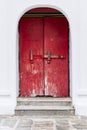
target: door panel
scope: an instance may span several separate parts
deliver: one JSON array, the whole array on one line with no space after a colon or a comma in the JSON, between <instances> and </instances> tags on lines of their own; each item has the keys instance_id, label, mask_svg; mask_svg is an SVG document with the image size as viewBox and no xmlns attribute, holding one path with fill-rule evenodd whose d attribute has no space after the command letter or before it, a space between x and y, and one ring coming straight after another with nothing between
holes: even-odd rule
<instances>
[{"instance_id":1,"label":"door panel","mask_svg":"<svg viewBox=\"0 0 87 130\"><path fill-rule=\"evenodd\" d=\"M20 36L20 96L30 96L43 95L43 89L44 85L43 82L43 59L39 57L35 58L35 56L43 55L43 22L42 18L22 18L20 22L20 28L19 26Z\"/></svg>"},{"instance_id":2,"label":"door panel","mask_svg":"<svg viewBox=\"0 0 87 130\"><path fill-rule=\"evenodd\" d=\"M51 56L55 55L54 56L54 59L53 56L49 62L48 63L47 59L44 60L45 64L44 62L45 71L44 73L45 81L45 95L49 95L57 97L64 96L68 96L68 24L65 18L64 17L60 17L56 18L56 17L51 18L47 17L49 18L44 18L44 53L46 54L50 51ZM58 56L59 56L59 58L55 57ZM65 56L64 58L62 57Z\"/></svg>"}]
</instances>

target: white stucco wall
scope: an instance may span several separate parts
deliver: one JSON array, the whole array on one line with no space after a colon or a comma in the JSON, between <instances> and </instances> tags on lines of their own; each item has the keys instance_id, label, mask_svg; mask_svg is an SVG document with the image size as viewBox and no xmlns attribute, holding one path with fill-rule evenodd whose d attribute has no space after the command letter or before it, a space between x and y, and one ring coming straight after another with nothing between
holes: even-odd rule
<instances>
[{"instance_id":1,"label":"white stucco wall","mask_svg":"<svg viewBox=\"0 0 87 130\"><path fill-rule=\"evenodd\" d=\"M35 7L52 7L61 11L64 13L68 20L70 25L70 70L71 80L70 84L71 84L70 88L73 104L75 107L77 116L78 115L87 115L87 87L87 68L86 70L87 62L87 57L86 59L87 51L87 23L87 9L86 4L87 6L87 0L84 0L84 4L82 0L7 0L0 0L0 114L14 114L15 107L17 102L16 98L18 85L18 57L18 42L17 28L18 22L21 16L28 10Z\"/></svg>"}]
</instances>

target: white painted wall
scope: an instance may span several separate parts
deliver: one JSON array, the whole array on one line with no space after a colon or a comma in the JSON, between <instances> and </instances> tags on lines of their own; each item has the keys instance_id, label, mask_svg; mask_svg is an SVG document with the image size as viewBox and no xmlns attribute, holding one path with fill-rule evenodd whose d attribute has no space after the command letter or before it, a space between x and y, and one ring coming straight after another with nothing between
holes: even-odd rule
<instances>
[{"instance_id":1,"label":"white painted wall","mask_svg":"<svg viewBox=\"0 0 87 130\"><path fill-rule=\"evenodd\" d=\"M87 79L86 81L87 75L87 68L86 70L87 62L87 57L86 59L87 51L87 24L86 26L87 20L87 9L86 4L87 6L87 0L84 0L84 4L82 0L7 0L0 0L0 114L14 114L15 107L17 102L16 98L18 85L18 35L17 30L18 22L21 16L28 10L35 7L51 7L59 10L63 13L64 13L68 20L70 25L70 66L71 84L70 89L71 87L71 92L73 103L74 107L75 106L77 116L78 115L87 115Z\"/></svg>"}]
</instances>

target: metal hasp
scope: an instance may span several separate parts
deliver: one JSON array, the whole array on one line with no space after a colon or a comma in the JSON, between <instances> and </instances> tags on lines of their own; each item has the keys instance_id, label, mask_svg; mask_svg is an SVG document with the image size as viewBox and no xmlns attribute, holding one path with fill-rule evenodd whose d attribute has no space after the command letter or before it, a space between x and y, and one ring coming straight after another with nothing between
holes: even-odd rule
<instances>
[{"instance_id":1,"label":"metal hasp","mask_svg":"<svg viewBox=\"0 0 87 130\"><path fill-rule=\"evenodd\" d=\"M33 52L32 48L29 52L30 53L29 57L30 55L30 61L32 62L34 59Z\"/></svg>"},{"instance_id":2,"label":"metal hasp","mask_svg":"<svg viewBox=\"0 0 87 130\"><path fill-rule=\"evenodd\" d=\"M50 51L48 51L48 55L44 55L44 58L48 60L48 63L50 63L51 59L65 59L65 55L51 55Z\"/></svg>"},{"instance_id":3,"label":"metal hasp","mask_svg":"<svg viewBox=\"0 0 87 130\"><path fill-rule=\"evenodd\" d=\"M48 61L47 59L48 65L50 63L51 57L50 51L48 51Z\"/></svg>"},{"instance_id":4,"label":"metal hasp","mask_svg":"<svg viewBox=\"0 0 87 130\"><path fill-rule=\"evenodd\" d=\"M51 54L49 50L47 55L43 55L45 56L43 58L47 59L47 63L49 64L51 60Z\"/></svg>"}]
</instances>

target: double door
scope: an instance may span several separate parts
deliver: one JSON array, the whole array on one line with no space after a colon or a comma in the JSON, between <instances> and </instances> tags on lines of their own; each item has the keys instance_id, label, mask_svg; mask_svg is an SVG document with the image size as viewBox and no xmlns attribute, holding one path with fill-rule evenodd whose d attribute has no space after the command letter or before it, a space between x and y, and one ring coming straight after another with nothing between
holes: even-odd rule
<instances>
[{"instance_id":1,"label":"double door","mask_svg":"<svg viewBox=\"0 0 87 130\"><path fill-rule=\"evenodd\" d=\"M68 70L69 65L68 60L68 48L68 24L65 18L63 17L46 17L40 18L35 17L37 18L23 18L20 20L19 33L19 60L20 80L20 96L46 96L61 97L68 96L69 81Z\"/></svg>"}]
</instances>

